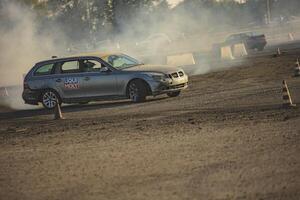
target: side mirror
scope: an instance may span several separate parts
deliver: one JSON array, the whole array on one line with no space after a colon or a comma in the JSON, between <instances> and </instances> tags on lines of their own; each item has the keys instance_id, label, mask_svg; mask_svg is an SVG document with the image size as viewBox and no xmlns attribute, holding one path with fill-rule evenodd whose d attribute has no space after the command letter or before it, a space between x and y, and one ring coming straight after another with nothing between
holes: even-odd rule
<instances>
[{"instance_id":1,"label":"side mirror","mask_svg":"<svg viewBox=\"0 0 300 200\"><path fill-rule=\"evenodd\" d=\"M105 66L100 68L100 72L110 72L111 70L107 67Z\"/></svg>"}]
</instances>

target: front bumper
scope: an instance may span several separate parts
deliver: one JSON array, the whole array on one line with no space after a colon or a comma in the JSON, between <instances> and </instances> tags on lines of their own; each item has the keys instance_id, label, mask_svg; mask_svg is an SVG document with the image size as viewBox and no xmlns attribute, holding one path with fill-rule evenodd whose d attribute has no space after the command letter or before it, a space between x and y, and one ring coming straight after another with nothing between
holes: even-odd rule
<instances>
[{"instance_id":1,"label":"front bumper","mask_svg":"<svg viewBox=\"0 0 300 200\"><path fill-rule=\"evenodd\" d=\"M188 83L184 83L182 84L170 86L162 86L155 91L152 92L153 96L156 96L162 94L166 94L166 93L179 91L187 88L188 87Z\"/></svg>"},{"instance_id":2,"label":"front bumper","mask_svg":"<svg viewBox=\"0 0 300 200\"><path fill-rule=\"evenodd\" d=\"M188 80L187 76L183 76L185 77L182 77L174 79L169 79L171 80L160 82L162 81L152 81L150 84L151 89L152 91L152 95L155 96L171 92L179 91L187 88L188 86Z\"/></svg>"},{"instance_id":3,"label":"front bumper","mask_svg":"<svg viewBox=\"0 0 300 200\"><path fill-rule=\"evenodd\" d=\"M22 94L22 97L26 105L27 104L34 105L38 105L40 94L40 92L38 91L34 91L29 89L25 89Z\"/></svg>"}]
</instances>

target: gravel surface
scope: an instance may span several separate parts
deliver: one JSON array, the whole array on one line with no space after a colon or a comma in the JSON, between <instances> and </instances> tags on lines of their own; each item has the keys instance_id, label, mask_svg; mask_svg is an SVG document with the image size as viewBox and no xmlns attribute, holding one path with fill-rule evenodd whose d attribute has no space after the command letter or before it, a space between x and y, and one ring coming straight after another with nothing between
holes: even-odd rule
<instances>
[{"instance_id":1,"label":"gravel surface","mask_svg":"<svg viewBox=\"0 0 300 200\"><path fill-rule=\"evenodd\" d=\"M190 87L177 98L158 97L150 98L146 103L136 104L125 101L93 103L88 105L77 105L65 106L61 109L66 120L54 121L52 114L44 110L30 110L16 111L0 108L0 199L165 199L296 199L300 199L300 108L282 109L281 87L283 78L288 83L294 102L300 105L300 78L292 77L294 66L298 52L287 53L280 57L267 56L247 59L236 67L217 72L190 77Z\"/></svg>"}]
</instances>

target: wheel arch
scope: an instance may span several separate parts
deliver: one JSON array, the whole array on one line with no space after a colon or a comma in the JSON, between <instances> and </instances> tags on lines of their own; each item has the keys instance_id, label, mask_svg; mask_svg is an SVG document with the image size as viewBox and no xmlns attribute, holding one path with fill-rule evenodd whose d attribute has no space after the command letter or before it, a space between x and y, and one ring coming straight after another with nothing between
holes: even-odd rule
<instances>
[{"instance_id":1,"label":"wheel arch","mask_svg":"<svg viewBox=\"0 0 300 200\"><path fill-rule=\"evenodd\" d=\"M134 78L129 81L128 82L126 86L126 95L128 98L129 94L129 86L131 82L135 81L139 81L143 83L145 85L146 89L146 93L147 95L151 95L152 93L151 87L150 86L144 79L140 78Z\"/></svg>"},{"instance_id":2,"label":"wheel arch","mask_svg":"<svg viewBox=\"0 0 300 200\"><path fill-rule=\"evenodd\" d=\"M62 102L62 99L60 93L56 90L52 88L42 88L44 89L40 89L39 91L40 95L39 93L39 98L38 98L41 103L42 101L42 96L45 91L49 90L55 92L60 102Z\"/></svg>"}]
</instances>

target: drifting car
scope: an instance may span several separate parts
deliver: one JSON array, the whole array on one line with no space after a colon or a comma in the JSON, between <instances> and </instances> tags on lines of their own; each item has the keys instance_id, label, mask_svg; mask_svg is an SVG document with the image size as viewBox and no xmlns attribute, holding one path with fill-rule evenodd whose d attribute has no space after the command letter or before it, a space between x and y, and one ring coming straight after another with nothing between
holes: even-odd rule
<instances>
[{"instance_id":1,"label":"drifting car","mask_svg":"<svg viewBox=\"0 0 300 200\"><path fill-rule=\"evenodd\" d=\"M154 96L166 94L170 97L175 97L179 95L182 90L188 87L188 77L182 69L169 66L155 65L146 65L131 57L122 53L107 53L95 52L93 53L84 54L61 58L56 58L39 62L35 64L25 77L24 82L24 87L22 96L26 104L31 104L36 105L41 102L44 107L48 109L52 109L56 107L57 103L87 103L91 101L125 99L130 99L134 102L144 102L147 96Z\"/></svg>"}]
</instances>

